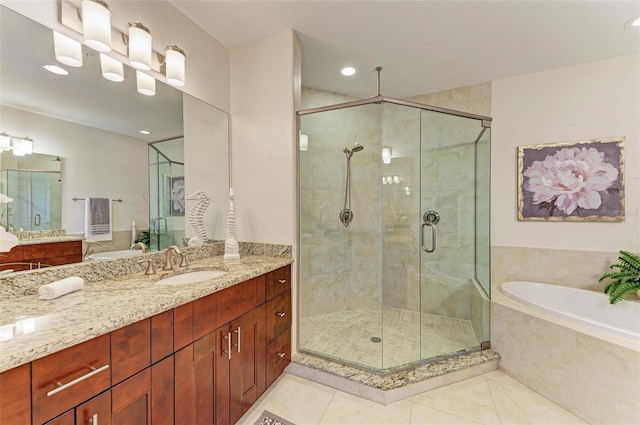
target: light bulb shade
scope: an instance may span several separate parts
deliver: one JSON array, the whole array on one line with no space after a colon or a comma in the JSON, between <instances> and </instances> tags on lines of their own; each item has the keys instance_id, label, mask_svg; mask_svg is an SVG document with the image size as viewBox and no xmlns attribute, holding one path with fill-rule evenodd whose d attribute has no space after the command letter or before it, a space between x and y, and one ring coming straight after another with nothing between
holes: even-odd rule
<instances>
[{"instance_id":1,"label":"light bulb shade","mask_svg":"<svg viewBox=\"0 0 640 425\"><path fill-rule=\"evenodd\" d=\"M56 60L61 63L73 67L81 67L83 63L81 43L71 38L57 32L53 30L54 40L54 49Z\"/></svg>"},{"instance_id":2,"label":"light bulb shade","mask_svg":"<svg viewBox=\"0 0 640 425\"><path fill-rule=\"evenodd\" d=\"M111 49L111 11L107 3L101 0L82 0L82 19L84 39L85 44L97 51L102 52L109 52Z\"/></svg>"},{"instance_id":3,"label":"light bulb shade","mask_svg":"<svg viewBox=\"0 0 640 425\"><path fill-rule=\"evenodd\" d=\"M6 151L10 149L11 145L11 141L10 136L9 136L5 133L1 133L0 136L0 151Z\"/></svg>"},{"instance_id":4,"label":"light bulb shade","mask_svg":"<svg viewBox=\"0 0 640 425\"><path fill-rule=\"evenodd\" d=\"M389 164L391 161L391 156L392 152L390 147L383 147L382 150L382 159L384 164Z\"/></svg>"},{"instance_id":5,"label":"light bulb shade","mask_svg":"<svg viewBox=\"0 0 640 425\"><path fill-rule=\"evenodd\" d=\"M117 60L106 55L100 52L100 58L102 75L105 79L116 82L122 82L124 79L124 68L122 63Z\"/></svg>"},{"instance_id":6,"label":"light bulb shade","mask_svg":"<svg viewBox=\"0 0 640 425\"><path fill-rule=\"evenodd\" d=\"M27 137L21 140L20 141L21 149L24 153L25 154L32 154L33 150L33 140Z\"/></svg>"},{"instance_id":7,"label":"light bulb shade","mask_svg":"<svg viewBox=\"0 0 640 425\"><path fill-rule=\"evenodd\" d=\"M146 74L145 74L140 71L136 71L137 89L139 93L147 96L151 96L155 95L156 84L155 78Z\"/></svg>"},{"instance_id":8,"label":"light bulb shade","mask_svg":"<svg viewBox=\"0 0 640 425\"><path fill-rule=\"evenodd\" d=\"M130 65L136 69L147 71L151 69L152 57L152 36L150 30L142 24L138 23L129 23L129 39L128 52Z\"/></svg>"},{"instance_id":9,"label":"light bulb shade","mask_svg":"<svg viewBox=\"0 0 640 425\"><path fill-rule=\"evenodd\" d=\"M300 151L307 151L308 149L308 135L302 134L300 131L299 138L299 147Z\"/></svg>"},{"instance_id":10,"label":"light bulb shade","mask_svg":"<svg viewBox=\"0 0 640 425\"><path fill-rule=\"evenodd\" d=\"M166 79L169 84L180 87L184 86L185 82L185 65L186 55L183 50L176 46L168 46L166 51L165 62Z\"/></svg>"},{"instance_id":11,"label":"light bulb shade","mask_svg":"<svg viewBox=\"0 0 640 425\"><path fill-rule=\"evenodd\" d=\"M24 152L21 139L12 138L11 141L13 153L13 155L18 156L25 156L25 152Z\"/></svg>"}]
</instances>

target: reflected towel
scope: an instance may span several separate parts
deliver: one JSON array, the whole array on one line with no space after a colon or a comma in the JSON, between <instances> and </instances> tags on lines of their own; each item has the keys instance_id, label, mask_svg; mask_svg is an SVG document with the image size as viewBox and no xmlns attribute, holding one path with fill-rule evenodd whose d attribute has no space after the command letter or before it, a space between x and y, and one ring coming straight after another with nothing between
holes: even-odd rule
<instances>
[{"instance_id":1,"label":"reflected towel","mask_svg":"<svg viewBox=\"0 0 640 425\"><path fill-rule=\"evenodd\" d=\"M39 295L39 299L50 300L75 291L82 289L84 285L84 279L75 276L67 278L42 286L38 289Z\"/></svg>"},{"instance_id":2,"label":"reflected towel","mask_svg":"<svg viewBox=\"0 0 640 425\"><path fill-rule=\"evenodd\" d=\"M112 240L112 203L110 198L87 198L85 202L85 237L87 242L96 241L108 241Z\"/></svg>"}]
</instances>

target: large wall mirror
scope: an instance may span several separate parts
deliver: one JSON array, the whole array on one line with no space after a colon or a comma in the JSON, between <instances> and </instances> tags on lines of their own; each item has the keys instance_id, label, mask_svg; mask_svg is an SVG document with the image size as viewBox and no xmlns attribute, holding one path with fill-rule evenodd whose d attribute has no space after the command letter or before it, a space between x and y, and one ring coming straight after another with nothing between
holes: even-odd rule
<instances>
[{"instance_id":1,"label":"large wall mirror","mask_svg":"<svg viewBox=\"0 0 640 425\"><path fill-rule=\"evenodd\" d=\"M196 201L185 201L181 212L157 204L159 195L171 197L171 184L182 181L184 196L198 189L206 191L212 198L204 220L209 239L223 239L229 182L228 114L160 81L156 81L156 93L153 97L137 93L135 71L124 64L124 82L109 81L102 77L99 53L83 46L83 66L74 68L62 65L55 60L52 30L19 14L4 6L0 6L0 37L2 41L0 52L0 131L17 138L28 137L33 141L33 154L47 155L46 160L58 166L58 187L53 187L45 197L50 204L43 206L38 196L22 196L19 204L10 204L10 212L29 211L24 223L38 221L32 214L40 214L40 223L45 219L41 211L44 207L50 211L49 227L64 229L69 235L83 235L85 203L74 198L103 197L123 200L112 204L113 240L104 244L103 250L128 248L131 242L131 232L134 221L138 231L163 232L162 218L168 220L174 233L170 242L179 244L193 233L186 219L188 211ZM169 153L175 163L184 163L170 172L157 172L158 181L152 181L150 146L159 146L166 141L172 141L172 149L179 145L184 151ZM67 69L69 75L58 75L43 69L46 64L60 65ZM3 171L11 169L10 160L3 161L12 151L2 152ZM31 162L26 169L35 170L43 165ZM17 182L18 192L25 193L26 187ZM13 225L28 230L27 224Z\"/></svg>"}]
</instances>

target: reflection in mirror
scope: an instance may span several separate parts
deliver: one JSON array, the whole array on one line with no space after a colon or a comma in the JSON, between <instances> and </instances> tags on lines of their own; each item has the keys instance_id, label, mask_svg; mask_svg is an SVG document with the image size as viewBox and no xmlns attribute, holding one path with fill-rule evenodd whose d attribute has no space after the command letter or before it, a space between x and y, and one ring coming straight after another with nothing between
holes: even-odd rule
<instances>
[{"instance_id":1,"label":"reflection in mirror","mask_svg":"<svg viewBox=\"0 0 640 425\"><path fill-rule=\"evenodd\" d=\"M112 205L113 239L95 247L96 252L130 249L133 223L138 233L152 231L150 224L151 204L159 205L158 193L150 193L148 145L159 141L181 139L184 151L182 176L186 191L200 189L209 191L212 201L206 216L210 239L223 239L229 182L228 147L228 114L157 80L155 96L144 96L137 93L135 71L124 65L124 82L113 82L102 78L99 54L83 45L83 67L67 68L69 76L55 75L42 68L43 64L57 64L54 55L52 30L17 13L4 6L0 6L0 39L12 41L1 45L0 55L0 132L28 136L34 140L33 151L63 158L64 168L60 170L60 210L57 222L53 220L55 214L51 206L51 228L62 228L70 235L84 235L85 203L72 198L103 197L123 200ZM169 215L174 228L183 232L175 236L178 245L182 245L182 237L190 237L192 231L181 215ZM35 197L31 207L43 207ZM169 178L182 177L172 171ZM171 206L162 204L163 212ZM188 200L185 206L187 214L190 205Z\"/></svg>"},{"instance_id":2,"label":"reflection in mirror","mask_svg":"<svg viewBox=\"0 0 640 425\"><path fill-rule=\"evenodd\" d=\"M0 152L0 193L12 198L13 202L0 204L0 225L11 232L20 229L28 231L59 229L61 225L61 158L57 156L41 154L14 155L11 151Z\"/></svg>"}]
</instances>

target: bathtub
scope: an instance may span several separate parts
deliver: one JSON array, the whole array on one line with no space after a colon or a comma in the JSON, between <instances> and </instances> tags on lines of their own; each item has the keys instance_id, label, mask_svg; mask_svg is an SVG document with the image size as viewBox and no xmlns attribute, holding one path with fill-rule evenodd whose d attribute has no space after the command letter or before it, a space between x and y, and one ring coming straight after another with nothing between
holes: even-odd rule
<instances>
[{"instance_id":1,"label":"bathtub","mask_svg":"<svg viewBox=\"0 0 640 425\"><path fill-rule=\"evenodd\" d=\"M491 347L502 356L498 367L512 377L590 424L637 424L640 413L640 304L637 300L624 300L610 306L606 293L542 283L516 281L504 283L492 296Z\"/></svg>"},{"instance_id":2,"label":"bathtub","mask_svg":"<svg viewBox=\"0 0 640 425\"><path fill-rule=\"evenodd\" d=\"M567 319L634 342L640 343L640 302L629 300L623 300L614 305L609 304L608 295L593 291L575 288L542 283L528 282L508 282L501 286L502 292L509 297L528 305Z\"/></svg>"}]
</instances>

